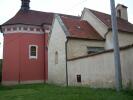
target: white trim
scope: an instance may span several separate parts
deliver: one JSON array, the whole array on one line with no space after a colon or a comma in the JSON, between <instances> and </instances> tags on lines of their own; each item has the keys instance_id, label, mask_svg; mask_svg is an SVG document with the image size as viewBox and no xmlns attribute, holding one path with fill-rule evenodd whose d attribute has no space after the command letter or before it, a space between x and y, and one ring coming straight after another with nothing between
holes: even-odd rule
<instances>
[{"instance_id":1,"label":"white trim","mask_svg":"<svg viewBox=\"0 0 133 100\"><path fill-rule=\"evenodd\" d=\"M3 31L4 34L8 34L17 33L26 33L39 34L44 34L43 29L39 26L23 25L7 25L9 26L4 26L2 27ZM35 30L38 28L41 30L39 31ZM25 26L27 29L28 30L24 30ZM16 28L16 30L13 30L13 28ZM30 30L30 28L33 28L33 30ZM10 28L10 30L6 30L9 28ZM21 30L19 29L21 26Z\"/></svg>"},{"instance_id":2,"label":"white trim","mask_svg":"<svg viewBox=\"0 0 133 100\"><path fill-rule=\"evenodd\" d=\"M38 46L36 45L29 45L29 59L37 59L38 57ZM36 47L36 56L31 56L31 47L34 46Z\"/></svg>"}]
</instances>

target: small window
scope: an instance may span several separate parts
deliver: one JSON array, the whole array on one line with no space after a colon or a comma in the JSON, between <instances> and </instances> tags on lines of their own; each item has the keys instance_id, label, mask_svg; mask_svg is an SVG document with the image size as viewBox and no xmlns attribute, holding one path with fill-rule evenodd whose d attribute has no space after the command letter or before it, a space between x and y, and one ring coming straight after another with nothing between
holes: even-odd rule
<instances>
[{"instance_id":1,"label":"small window","mask_svg":"<svg viewBox=\"0 0 133 100\"><path fill-rule=\"evenodd\" d=\"M11 31L11 28L7 28L7 31Z\"/></svg>"},{"instance_id":2,"label":"small window","mask_svg":"<svg viewBox=\"0 0 133 100\"><path fill-rule=\"evenodd\" d=\"M58 64L58 52L56 50L55 55L55 64Z\"/></svg>"},{"instance_id":3,"label":"small window","mask_svg":"<svg viewBox=\"0 0 133 100\"><path fill-rule=\"evenodd\" d=\"M17 27L13 27L13 31L16 31L17 29Z\"/></svg>"},{"instance_id":4,"label":"small window","mask_svg":"<svg viewBox=\"0 0 133 100\"><path fill-rule=\"evenodd\" d=\"M40 32L41 29L39 28L37 28L36 31Z\"/></svg>"},{"instance_id":5,"label":"small window","mask_svg":"<svg viewBox=\"0 0 133 100\"><path fill-rule=\"evenodd\" d=\"M21 27L19 27L19 30L21 30Z\"/></svg>"},{"instance_id":6,"label":"small window","mask_svg":"<svg viewBox=\"0 0 133 100\"><path fill-rule=\"evenodd\" d=\"M87 53L89 54L98 52L103 51L104 51L104 48L102 47L87 47Z\"/></svg>"},{"instance_id":7,"label":"small window","mask_svg":"<svg viewBox=\"0 0 133 100\"><path fill-rule=\"evenodd\" d=\"M118 10L117 13L118 13L118 17L122 18L121 17L121 10Z\"/></svg>"},{"instance_id":8,"label":"small window","mask_svg":"<svg viewBox=\"0 0 133 100\"><path fill-rule=\"evenodd\" d=\"M34 58L32 59L37 59L38 47L37 45L30 45L29 48L29 58L31 59Z\"/></svg>"},{"instance_id":9,"label":"small window","mask_svg":"<svg viewBox=\"0 0 133 100\"><path fill-rule=\"evenodd\" d=\"M24 27L23 30L27 31L29 29L26 27Z\"/></svg>"},{"instance_id":10,"label":"small window","mask_svg":"<svg viewBox=\"0 0 133 100\"><path fill-rule=\"evenodd\" d=\"M30 31L34 31L34 28L30 27Z\"/></svg>"},{"instance_id":11,"label":"small window","mask_svg":"<svg viewBox=\"0 0 133 100\"><path fill-rule=\"evenodd\" d=\"M77 75L77 82L80 83L81 83L81 75Z\"/></svg>"}]
</instances>

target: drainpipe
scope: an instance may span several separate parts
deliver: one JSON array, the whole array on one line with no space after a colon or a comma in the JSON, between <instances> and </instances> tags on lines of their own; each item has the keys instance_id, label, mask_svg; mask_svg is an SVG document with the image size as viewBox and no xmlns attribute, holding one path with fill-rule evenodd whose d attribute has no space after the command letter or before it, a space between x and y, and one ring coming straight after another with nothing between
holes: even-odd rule
<instances>
[{"instance_id":1,"label":"drainpipe","mask_svg":"<svg viewBox=\"0 0 133 100\"><path fill-rule=\"evenodd\" d=\"M66 86L68 86L68 73L67 60L67 48L68 38L65 43L65 48L66 60Z\"/></svg>"}]
</instances>

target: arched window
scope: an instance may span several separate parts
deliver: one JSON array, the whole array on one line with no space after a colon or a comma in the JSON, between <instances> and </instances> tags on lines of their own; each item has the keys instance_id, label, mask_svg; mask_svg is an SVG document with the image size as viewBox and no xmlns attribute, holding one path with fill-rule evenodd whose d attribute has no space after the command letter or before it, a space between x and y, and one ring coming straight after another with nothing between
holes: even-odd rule
<instances>
[{"instance_id":1,"label":"arched window","mask_svg":"<svg viewBox=\"0 0 133 100\"><path fill-rule=\"evenodd\" d=\"M56 50L55 55L55 64L58 64L58 52Z\"/></svg>"},{"instance_id":2,"label":"arched window","mask_svg":"<svg viewBox=\"0 0 133 100\"><path fill-rule=\"evenodd\" d=\"M121 12L120 8L117 12L119 18L120 17L121 19Z\"/></svg>"},{"instance_id":3,"label":"arched window","mask_svg":"<svg viewBox=\"0 0 133 100\"><path fill-rule=\"evenodd\" d=\"M37 59L38 51L38 46L36 45L29 45L29 58L32 59Z\"/></svg>"}]
</instances>

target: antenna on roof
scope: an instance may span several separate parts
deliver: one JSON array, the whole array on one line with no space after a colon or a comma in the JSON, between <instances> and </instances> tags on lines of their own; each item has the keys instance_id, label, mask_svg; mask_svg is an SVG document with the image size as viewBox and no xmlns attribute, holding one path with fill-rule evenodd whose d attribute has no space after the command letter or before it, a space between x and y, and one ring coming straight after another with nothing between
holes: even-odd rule
<instances>
[{"instance_id":1,"label":"antenna on roof","mask_svg":"<svg viewBox=\"0 0 133 100\"><path fill-rule=\"evenodd\" d=\"M21 0L22 4L21 5L21 10L27 11L31 8L29 6L30 0Z\"/></svg>"}]
</instances>

